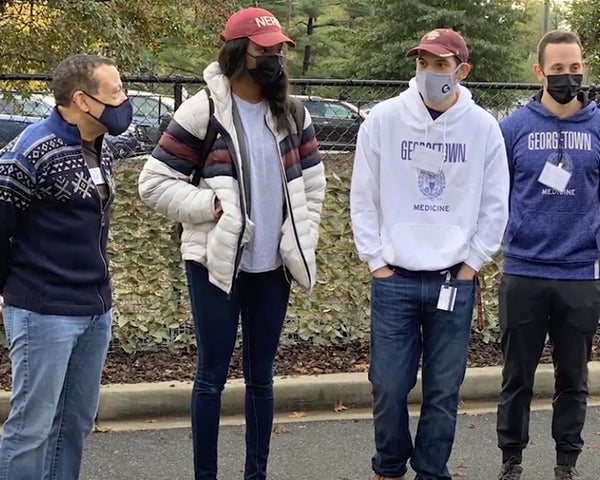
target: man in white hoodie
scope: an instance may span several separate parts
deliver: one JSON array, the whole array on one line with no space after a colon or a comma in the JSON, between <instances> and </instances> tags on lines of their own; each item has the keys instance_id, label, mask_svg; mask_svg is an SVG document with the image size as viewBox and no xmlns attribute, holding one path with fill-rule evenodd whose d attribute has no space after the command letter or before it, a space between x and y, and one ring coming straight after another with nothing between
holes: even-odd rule
<instances>
[{"instance_id":1,"label":"man in white hoodie","mask_svg":"<svg viewBox=\"0 0 600 480\"><path fill-rule=\"evenodd\" d=\"M416 75L405 92L374 107L359 132L351 189L351 213L355 242L361 259L367 263L372 274L371 307L371 360L369 378L372 385L376 452L372 460L374 480L404 480L409 459L417 480L451 480L447 465L454 438L460 386L464 378L478 272L499 248L507 220L509 180L506 154L502 135L496 120L473 102L470 91L458 84L469 74L468 49L463 38L451 29L436 29L426 34L406 56L416 57ZM418 428L413 445L408 422L407 398L416 381L421 353L423 400Z\"/></svg>"}]
</instances>

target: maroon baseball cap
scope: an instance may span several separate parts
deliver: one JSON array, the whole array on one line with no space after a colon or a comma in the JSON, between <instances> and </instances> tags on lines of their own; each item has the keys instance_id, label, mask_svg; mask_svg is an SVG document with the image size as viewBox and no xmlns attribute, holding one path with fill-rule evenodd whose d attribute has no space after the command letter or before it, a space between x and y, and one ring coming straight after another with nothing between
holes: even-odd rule
<instances>
[{"instance_id":1,"label":"maroon baseball cap","mask_svg":"<svg viewBox=\"0 0 600 480\"><path fill-rule=\"evenodd\" d=\"M221 40L226 41L242 38L248 38L259 46L267 48L282 43L286 43L292 47L296 46L295 42L283 34L280 23L274 15L268 11L261 8L251 7L239 11L230 16L223 31L220 35Z\"/></svg>"},{"instance_id":2,"label":"maroon baseball cap","mask_svg":"<svg viewBox=\"0 0 600 480\"><path fill-rule=\"evenodd\" d=\"M463 63L468 62L469 52L465 41L461 35L455 31L450 29L440 28L429 32L422 37L419 44L408 51L406 55L408 57L416 56L422 51L427 52L440 57L448 57L455 56Z\"/></svg>"}]
</instances>

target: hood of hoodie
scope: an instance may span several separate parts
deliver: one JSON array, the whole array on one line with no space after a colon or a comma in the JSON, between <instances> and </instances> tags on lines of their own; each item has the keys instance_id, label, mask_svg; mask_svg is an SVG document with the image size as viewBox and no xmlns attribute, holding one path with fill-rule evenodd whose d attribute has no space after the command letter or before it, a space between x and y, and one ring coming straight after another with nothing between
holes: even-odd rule
<instances>
[{"instance_id":1,"label":"hood of hoodie","mask_svg":"<svg viewBox=\"0 0 600 480\"><path fill-rule=\"evenodd\" d=\"M398 96L403 105L402 113L408 125L417 132L423 130L435 128L439 125L443 128L446 123L452 123L457 121L461 117L470 109L475 107L475 103L469 90L459 84L456 87L459 93L457 102L453 105L439 117L434 122L418 90L416 79L413 77L409 82L409 88Z\"/></svg>"},{"instance_id":2,"label":"hood of hoodie","mask_svg":"<svg viewBox=\"0 0 600 480\"><path fill-rule=\"evenodd\" d=\"M536 95L532 96L529 102L524 107L528 109L541 117L548 119L553 119L560 122L579 123L589 121L594 115L596 113L597 105L594 101L589 101L586 94L582 91L578 96L578 98L583 104L582 108L570 116L563 118L558 117L547 109L541 102L542 90L540 90Z\"/></svg>"}]
</instances>

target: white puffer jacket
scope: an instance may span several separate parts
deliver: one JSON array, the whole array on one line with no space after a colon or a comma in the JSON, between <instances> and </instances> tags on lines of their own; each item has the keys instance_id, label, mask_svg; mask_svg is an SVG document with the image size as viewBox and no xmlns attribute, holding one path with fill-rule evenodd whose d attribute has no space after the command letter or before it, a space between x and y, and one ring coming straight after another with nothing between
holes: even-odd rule
<instances>
[{"instance_id":1,"label":"white puffer jacket","mask_svg":"<svg viewBox=\"0 0 600 480\"><path fill-rule=\"evenodd\" d=\"M206 67L204 77L214 103L214 120L219 133L205 162L201 181L198 188L190 184L190 174L198 163L201 140L205 137L209 119L209 104L206 93L202 91L184 102L175 113L172 121L145 165L139 177L139 193L144 202L158 212L183 225L181 250L183 259L200 263L208 269L210 282L229 294L238 271L242 249L252 236L254 226L247 214L241 156L233 115L233 102L229 83L216 62ZM269 110L266 121L275 136L280 151L286 211L282 227L279 249L283 262L296 282L307 292L313 288L316 278L316 266L315 251L318 239L320 217L326 186L324 171L310 117L307 111L299 148L295 147L292 138L276 130L274 119ZM219 220L214 222L214 199L219 198L223 212Z\"/></svg>"}]
</instances>

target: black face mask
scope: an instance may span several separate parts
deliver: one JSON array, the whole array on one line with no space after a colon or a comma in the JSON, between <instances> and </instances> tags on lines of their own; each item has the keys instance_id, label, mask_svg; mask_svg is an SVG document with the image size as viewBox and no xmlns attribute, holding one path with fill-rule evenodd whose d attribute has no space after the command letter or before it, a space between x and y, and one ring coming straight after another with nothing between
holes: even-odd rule
<instances>
[{"instance_id":1,"label":"black face mask","mask_svg":"<svg viewBox=\"0 0 600 480\"><path fill-rule=\"evenodd\" d=\"M269 86L279 79L282 73L283 67L283 55L279 54L271 55L261 55L255 56L248 53L248 55L255 59L255 68L247 70L252 79L260 86Z\"/></svg>"},{"instance_id":2,"label":"black face mask","mask_svg":"<svg viewBox=\"0 0 600 480\"><path fill-rule=\"evenodd\" d=\"M567 104L575 98L579 92L581 87L583 76L582 74L559 74L557 75L550 75L546 76L546 89L549 95L557 102L563 105Z\"/></svg>"},{"instance_id":3,"label":"black face mask","mask_svg":"<svg viewBox=\"0 0 600 480\"><path fill-rule=\"evenodd\" d=\"M133 108L128 98L126 99L120 104L116 106L105 103L86 92L84 93L105 107L100 117L96 117L88 112L86 113L106 127L109 134L116 137L126 131L132 122L133 114Z\"/></svg>"}]
</instances>

